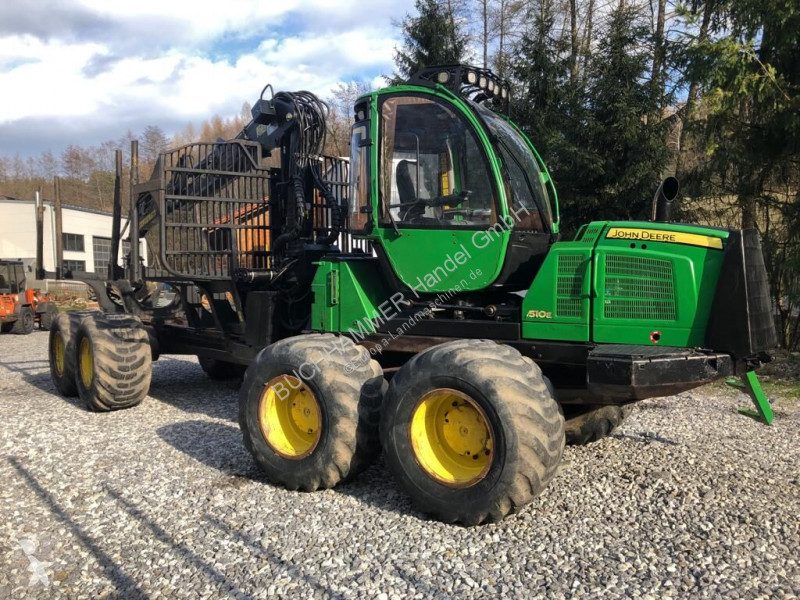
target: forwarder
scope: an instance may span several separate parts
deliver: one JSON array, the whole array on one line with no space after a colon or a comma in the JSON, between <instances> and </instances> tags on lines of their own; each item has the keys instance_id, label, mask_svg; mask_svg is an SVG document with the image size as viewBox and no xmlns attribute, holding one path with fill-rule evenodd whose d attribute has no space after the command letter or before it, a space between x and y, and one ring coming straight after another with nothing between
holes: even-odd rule
<instances>
[{"instance_id":1,"label":"forwarder","mask_svg":"<svg viewBox=\"0 0 800 600\"><path fill-rule=\"evenodd\" d=\"M161 354L195 354L211 377L235 377L246 368L240 394L240 422L245 444L270 480L292 489L330 488L360 472L381 448L398 482L423 510L444 521L471 524L498 520L530 502L556 474L567 432L580 443L606 434L622 417L622 408L644 398L674 394L731 375L752 373L775 343L763 258L756 232L670 223L669 206L679 190L671 178L657 190L654 221L588 223L570 240L560 239L558 197L547 168L527 137L507 116L510 86L489 71L461 64L422 69L405 84L366 94L355 103L350 160L323 156L326 107L313 94L263 91L253 110L253 120L234 141L192 144L161 155L149 180L139 184L134 146L130 249L125 272L114 266L107 281L90 280L105 313L61 315L51 333L50 357L52 377L63 394L77 394L95 411L134 407L148 394L151 361ZM112 249L119 247L120 198L117 194Z\"/></svg>"}]
</instances>

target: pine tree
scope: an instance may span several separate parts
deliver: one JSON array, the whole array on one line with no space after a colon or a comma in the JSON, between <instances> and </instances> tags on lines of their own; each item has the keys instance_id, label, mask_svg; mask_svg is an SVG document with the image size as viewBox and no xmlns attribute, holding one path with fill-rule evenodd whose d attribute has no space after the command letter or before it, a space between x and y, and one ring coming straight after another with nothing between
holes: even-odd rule
<instances>
[{"instance_id":1,"label":"pine tree","mask_svg":"<svg viewBox=\"0 0 800 600\"><path fill-rule=\"evenodd\" d=\"M469 37L459 19L456 19L455 8L451 2L443 3L436 0L416 0L417 16L406 15L400 25L403 31L403 48L395 51L395 61L397 69L392 81L395 85L406 80L421 68L426 66L461 63L467 52Z\"/></svg>"},{"instance_id":2,"label":"pine tree","mask_svg":"<svg viewBox=\"0 0 800 600\"><path fill-rule=\"evenodd\" d=\"M715 201L734 213L725 225L757 228L762 236L766 264L776 308L779 334L785 347L797 347L800 342L800 321L794 316L800 306L800 207L800 36L800 6L795 2L767 2L752 0L718 0L710 13L707 6L694 6L684 19L688 28L701 19L706 35L686 36L689 41L682 49L686 83L699 90L698 109L690 113L684 138L694 142L696 149L689 173L689 192L708 203Z\"/></svg>"},{"instance_id":3,"label":"pine tree","mask_svg":"<svg viewBox=\"0 0 800 600\"><path fill-rule=\"evenodd\" d=\"M586 128L587 145L597 156L595 177L584 177L579 204L581 222L600 218L641 219L649 216L653 194L665 170L669 157L667 142L670 122L662 118L653 101L661 103L661 98L654 99L648 75L652 64L652 56L646 43L650 35L636 8L620 6L611 13L606 30L590 63Z\"/></svg>"}]
</instances>

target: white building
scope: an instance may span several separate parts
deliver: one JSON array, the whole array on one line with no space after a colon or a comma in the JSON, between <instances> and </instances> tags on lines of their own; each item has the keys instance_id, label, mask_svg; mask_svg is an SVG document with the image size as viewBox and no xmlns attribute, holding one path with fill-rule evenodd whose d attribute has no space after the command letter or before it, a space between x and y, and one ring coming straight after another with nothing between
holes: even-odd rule
<instances>
[{"instance_id":1,"label":"white building","mask_svg":"<svg viewBox=\"0 0 800 600\"><path fill-rule=\"evenodd\" d=\"M107 212L62 204L63 261L65 269L107 274L111 246L112 214ZM36 256L36 208L34 200L22 200L0 195L0 259L21 259L29 266L34 267ZM56 264L55 217L52 201L44 200L43 246L44 271L54 272ZM123 240L119 255L119 265L123 267L123 258L128 250L128 242ZM123 218L122 227L127 222Z\"/></svg>"}]
</instances>

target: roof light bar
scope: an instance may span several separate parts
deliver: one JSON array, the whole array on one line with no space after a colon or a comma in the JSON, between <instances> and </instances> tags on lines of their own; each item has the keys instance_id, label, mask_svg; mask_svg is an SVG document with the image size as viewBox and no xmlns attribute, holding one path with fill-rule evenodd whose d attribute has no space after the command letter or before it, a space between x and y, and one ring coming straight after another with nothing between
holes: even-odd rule
<instances>
[{"instance_id":1,"label":"roof light bar","mask_svg":"<svg viewBox=\"0 0 800 600\"><path fill-rule=\"evenodd\" d=\"M443 86L462 97L469 98L476 102L492 101L493 106L508 112L510 99L510 85L489 70L467 65L446 65L423 68L409 79L408 83L430 87Z\"/></svg>"}]
</instances>

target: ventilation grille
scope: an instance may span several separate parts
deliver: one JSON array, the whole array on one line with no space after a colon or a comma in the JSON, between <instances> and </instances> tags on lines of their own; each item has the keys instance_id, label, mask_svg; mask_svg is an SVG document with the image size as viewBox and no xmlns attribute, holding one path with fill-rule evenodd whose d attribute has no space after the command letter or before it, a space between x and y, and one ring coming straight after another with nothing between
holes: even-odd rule
<instances>
[{"instance_id":1,"label":"ventilation grille","mask_svg":"<svg viewBox=\"0 0 800 600\"><path fill-rule=\"evenodd\" d=\"M558 258L557 270L556 303L556 317L587 318L584 311L585 303L581 297L586 272L587 260L582 254L560 254Z\"/></svg>"},{"instance_id":2,"label":"ventilation grille","mask_svg":"<svg viewBox=\"0 0 800 600\"><path fill-rule=\"evenodd\" d=\"M604 316L608 318L622 319L677 320L677 315L673 271L673 267L670 261L648 258L608 255L605 261L605 291Z\"/></svg>"},{"instance_id":3,"label":"ventilation grille","mask_svg":"<svg viewBox=\"0 0 800 600\"><path fill-rule=\"evenodd\" d=\"M597 225L592 225L587 227L584 231L580 241L584 242L589 243L595 242L603 226Z\"/></svg>"}]
</instances>

